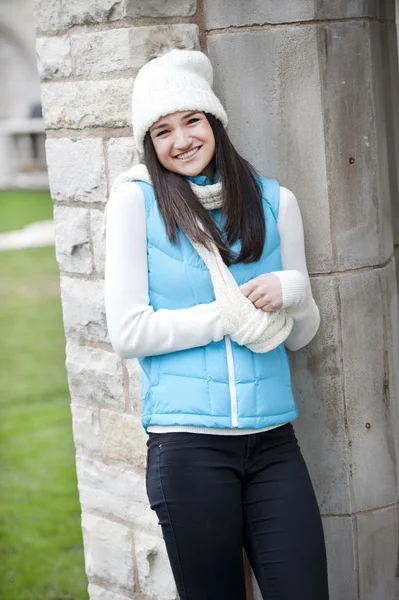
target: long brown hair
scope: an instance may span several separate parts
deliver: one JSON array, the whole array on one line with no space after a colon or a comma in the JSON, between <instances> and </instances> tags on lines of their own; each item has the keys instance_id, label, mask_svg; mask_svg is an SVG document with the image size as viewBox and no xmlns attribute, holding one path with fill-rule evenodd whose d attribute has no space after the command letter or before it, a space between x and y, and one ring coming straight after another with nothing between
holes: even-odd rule
<instances>
[{"instance_id":1,"label":"long brown hair","mask_svg":"<svg viewBox=\"0 0 399 600\"><path fill-rule=\"evenodd\" d=\"M226 265L240 262L249 263L257 261L263 252L266 231L261 191L256 179L256 173L252 165L238 154L231 142L222 124L212 115L205 113L215 136L215 152L213 160L215 169L219 172L222 186L222 215L225 219L224 229L220 231L210 213L202 205L193 192L187 179L180 175L166 169L160 164L148 131L144 141L144 159L153 184L159 208L164 220L168 237L172 243L177 241L178 228L191 239L208 248L211 241L216 245ZM241 240L241 250L239 255L233 255L230 248L237 240Z\"/></svg>"}]
</instances>

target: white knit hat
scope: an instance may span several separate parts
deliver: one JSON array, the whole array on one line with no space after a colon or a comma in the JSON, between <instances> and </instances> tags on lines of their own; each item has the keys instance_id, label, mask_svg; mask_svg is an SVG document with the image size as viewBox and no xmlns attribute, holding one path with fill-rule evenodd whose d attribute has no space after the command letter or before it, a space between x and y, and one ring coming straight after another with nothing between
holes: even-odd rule
<instances>
[{"instance_id":1,"label":"white knit hat","mask_svg":"<svg viewBox=\"0 0 399 600\"><path fill-rule=\"evenodd\" d=\"M213 80L213 69L208 57L200 51L188 49L176 49L182 47L181 37L176 44L176 37L171 37L167 30L163 33L164 43L160 42L159 35L156 41L155 58L146 63L139 71L134 83L132 99L132 121L134 138L139 151L143 152L143 144L146 133L153 123L161 117L178 111L195 110L212 114L226 127L228 122L225 110L211 88Z\"/></svg>"}]
</instances>

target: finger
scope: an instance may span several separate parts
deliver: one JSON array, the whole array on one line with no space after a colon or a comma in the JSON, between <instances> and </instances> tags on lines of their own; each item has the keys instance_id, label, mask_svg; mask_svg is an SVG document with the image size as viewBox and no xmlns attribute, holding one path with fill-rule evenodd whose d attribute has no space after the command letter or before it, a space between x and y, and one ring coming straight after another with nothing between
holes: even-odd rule
<instances>
[{"instance_id":1,"label":"finger","mask_svg":"<svg viewBox=\"0 0 399 600\"><path fill-rule=\"evenodd\" d=\"M241 286L240 287L241 291L244 295L248 297L248 295L252 293L257 287L258 284L257 283L255 280L251 280Z\"/></svg>"},{"instance_id":2,"label":"finger","mask_svg":"<svg viewBox=\"0 0 399 600\"><path fill-rule=\"evenodd\" d=\"M262 310L269 313L276 311L275 310L270 303L267 303L261 307L261 311Z\"/></svg>"},{"instance_id":3,"label":"finger","mask_svg":"<svg viewBox=\"0 0 399 600\"><path fill-rule=\"evenodd\" d=\"M261 299L263 298L266 302L266 298L262 292L259 288L257 288L246 297L251 301L251 302L255 304L255 302L263 300Z\"/></svg>"},{"instance_id":4,"label":"finger","mask_svg":"<svg viewBox=\"0 0 399 600\"><path fill-rule=\"evenodd\" d=\"M269 305L269 299L265 296L263 295L260 297L254 302L253 303L256 308L262 308L265 306Z\"/></svg>"}]
</instances>

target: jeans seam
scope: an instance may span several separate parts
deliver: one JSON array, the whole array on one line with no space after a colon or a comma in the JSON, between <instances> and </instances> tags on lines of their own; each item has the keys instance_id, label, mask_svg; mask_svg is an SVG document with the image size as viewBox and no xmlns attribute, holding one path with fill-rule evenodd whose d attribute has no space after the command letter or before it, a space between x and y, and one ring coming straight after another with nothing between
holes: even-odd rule
<instances>
[{"instance_id":1,"label":"jeans seam","mask_svg":"<svg viewBox=\"0 0 399 600\"><path fill-rule=\"evenodd\" d=\"M175 534L169 510L164 491L160 469L160 457L161 451L158 445L157 451L158 450L157 454L158 458L157 464L158 468L158 473L162 495L163 501L164 501L168 517L175 546L176 550L176 554L179 567L181 580L185 597L187 596L186 588L183 575L183 570L181 564L179 552Z\"/></svg>"},{"instance_id":2,"label":"jeans seam","mask_svg":"<svg viewBox=\"0 0 399 600\"><path fill-rule=\"evenodd\" d=\"M266 598L268 597L269 593L269 586L262 572L262 582L264 585L266 589ZM253 539L255 539L255 538L252 534L253 530L251 522L249 518L248 517L247 523L252 535ZM263 594L263 593L262 589L260 589L262 596L262 598L265 598ZM252 569L254 568L253 567L250 560L249 561ZM245 517L244 519L244 525L245 523ZM259 587L261 588L261 587L258 582ZM243 506L245 512L245 505L244 507ZM255 577L256 579L256 575L254 572ZM256 546L254 543L254 547Z\"/></svg>"}]
</instances>

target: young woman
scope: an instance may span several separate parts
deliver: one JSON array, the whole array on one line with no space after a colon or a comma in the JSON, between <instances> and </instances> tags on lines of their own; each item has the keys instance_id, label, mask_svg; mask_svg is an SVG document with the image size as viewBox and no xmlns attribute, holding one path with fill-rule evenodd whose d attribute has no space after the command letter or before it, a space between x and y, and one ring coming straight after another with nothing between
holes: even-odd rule
<instances>
[{"instance_id":1,"label":"young woman","mask_svg":"<svg viewBox=\"0 0 399 600\"><path fill-rule=\"evenodd\" d=\"M285 347L295 351L310 342L319 327L319 312L311 293L305 258L301 215L294 195L275 181L257 176L251 166L236 152L225 131L228 117L212 89L212 67L206 55L192 49L169 49L166 45L138 72L133 93L133 132L138 149L144 151L144 163L123 174L115 181L107 209L106 266L105 294L109 334L116 353L125 358L138 358L143 371L143 425L148 433L147 484L148 499L160 522L176 584L181 600L245 600L243 550L244 546L265 600L328 600L325 547L320 515L312 486L291 423L297 417Z\"/></svg>"}]
</instances>

